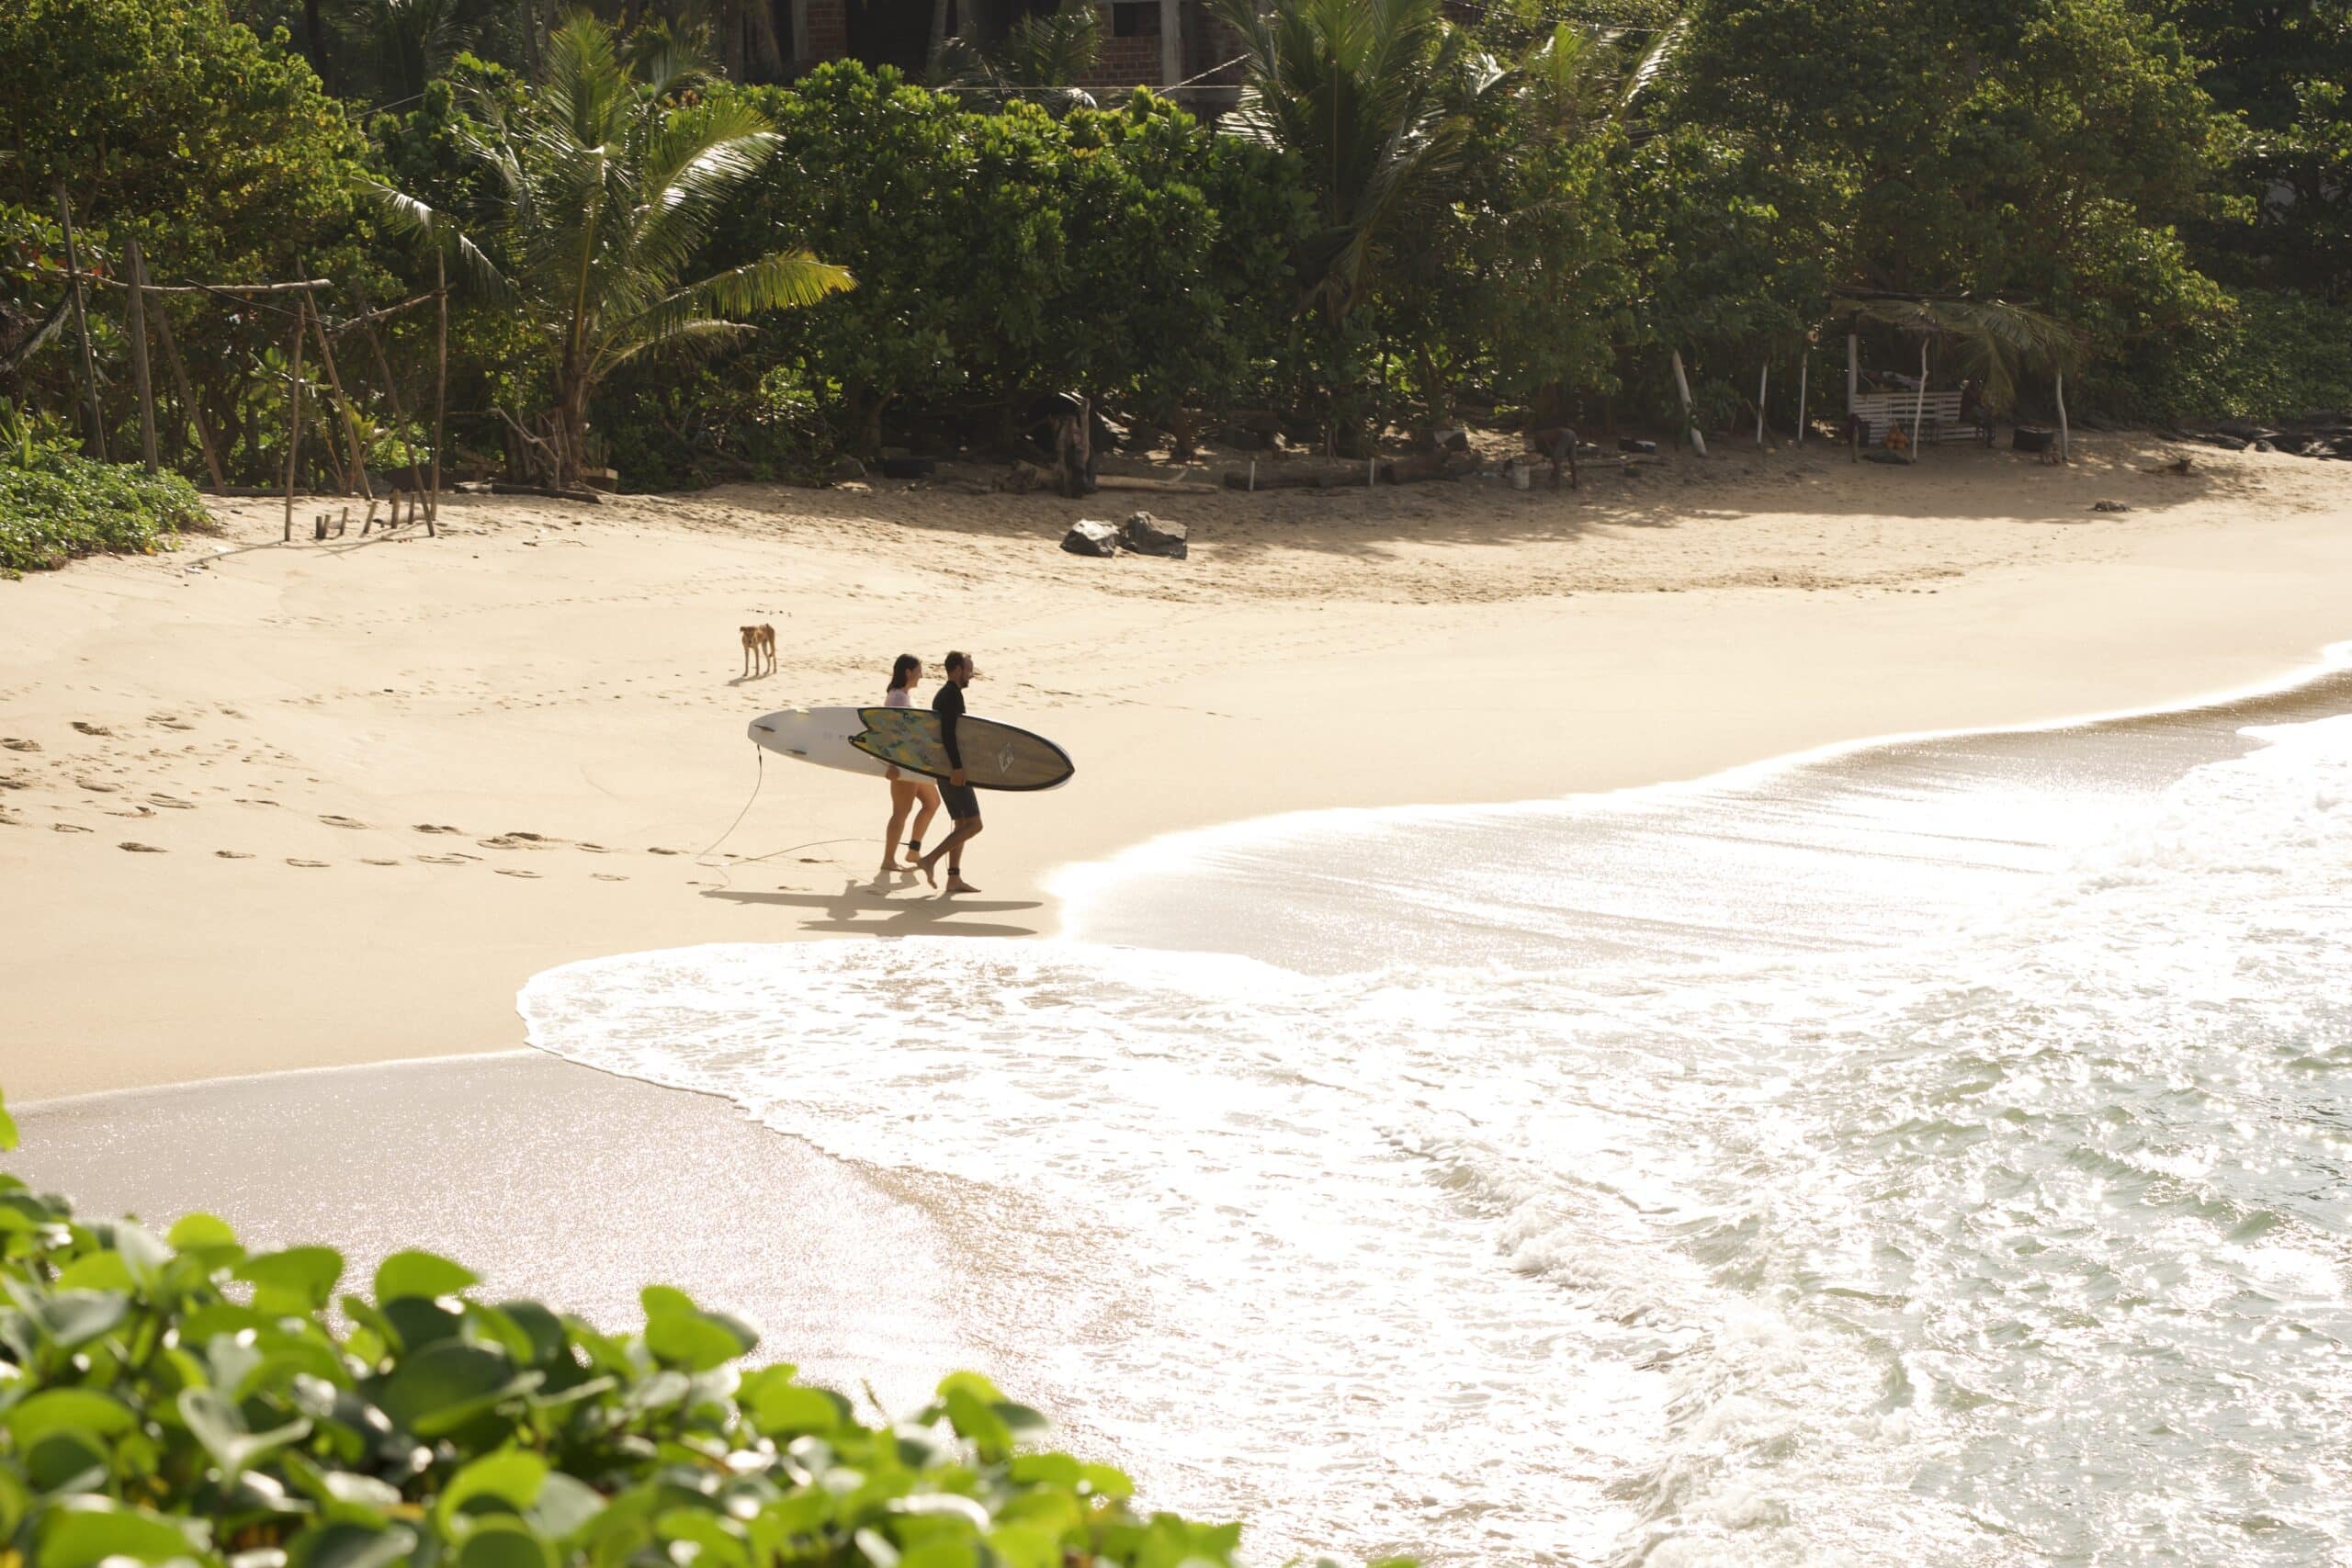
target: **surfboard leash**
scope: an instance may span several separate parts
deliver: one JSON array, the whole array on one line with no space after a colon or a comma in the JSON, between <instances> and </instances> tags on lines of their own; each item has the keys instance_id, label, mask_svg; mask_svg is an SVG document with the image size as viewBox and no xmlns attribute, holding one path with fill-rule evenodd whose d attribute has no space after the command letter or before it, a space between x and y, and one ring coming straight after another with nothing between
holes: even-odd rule
<instances>
[{"instance_id":1,"label":"surfboard leash","mask_svg":"<svg viewBox=\"0 0 2352 1568\"><path fill-rule=\"evenodd\" d=\"M744 806L724 832L693 857L692 863L699 868L719 870L722 874L722 889L731 886L731 870L738 866L753 864L799 850L860 841L857 838L841 838L826 840L816 840L785 847L761 855L715 863L708 862L707 857L728 840L745 818L755 803L764 784L764 749L754 744L757 771L753 788Z\"/></svg>"}]
</instances>

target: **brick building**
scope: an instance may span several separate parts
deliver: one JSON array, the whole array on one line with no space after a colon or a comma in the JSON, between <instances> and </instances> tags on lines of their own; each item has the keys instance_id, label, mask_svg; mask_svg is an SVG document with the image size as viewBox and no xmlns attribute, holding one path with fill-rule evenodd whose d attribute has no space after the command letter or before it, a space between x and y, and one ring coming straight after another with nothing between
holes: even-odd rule
<instances>
[{"instance_id":1,"label":"brick building","mask_svg":"<svg viewBox=\"0 0 2352 1568\"><path fill-rule=\"evenodd\" d=\"M1023 15L1053 8L1049 0L775 0L777 11L788 11L790 69L796 73L820 62L847 57L922 74L936 28L986 44L1001 38ZM1233 35L1211 16L1202 0L1100 0L1101 46L1095 67L1079 85L1099 94L1136 86L1182 87L1180 97L1198 111L1230 101L1233 72L1222 69L1236 54Z\"/></svg>"}]
</instances>

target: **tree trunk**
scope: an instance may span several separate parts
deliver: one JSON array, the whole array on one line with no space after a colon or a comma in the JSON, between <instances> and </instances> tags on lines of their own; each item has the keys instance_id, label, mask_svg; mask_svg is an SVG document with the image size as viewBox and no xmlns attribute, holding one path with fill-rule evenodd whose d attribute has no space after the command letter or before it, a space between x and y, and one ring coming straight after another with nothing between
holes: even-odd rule
<instances>
[{"instance_id":1,"label":"tree trunk","mask_svg":"<svg viewBox=\"0 0 2352 1568\"><path fill-rule=\"evenodd\" d=\"M320 0L303 0L304 45L306 55L315 73L331 93L334 90L328 60L324 23Z\"/></svg>"}]
</instances>

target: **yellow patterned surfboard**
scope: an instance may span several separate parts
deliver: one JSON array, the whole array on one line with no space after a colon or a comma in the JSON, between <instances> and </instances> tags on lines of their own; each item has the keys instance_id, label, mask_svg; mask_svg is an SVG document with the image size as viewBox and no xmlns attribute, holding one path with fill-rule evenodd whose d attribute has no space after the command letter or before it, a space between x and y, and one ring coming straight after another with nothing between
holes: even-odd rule
<instances>
[{"instance_id":1,"label":"yellow patterned surfboard","mask_svg":"<svg viewBox=\"0 0 2352 1568\"><path fill-rule=\"evenodd\" d=\"M1012 791L1036 791L1058 787L1074 775L1074 765L1060 747L1036 734L967 714L959 719L958 739L967 781L974 787ZM849 739L857 750L907 771L945 780L951 770L940 738L940 716L929 709L873 707L858 710L865 729Z\"/></svg>"}]
</instances>

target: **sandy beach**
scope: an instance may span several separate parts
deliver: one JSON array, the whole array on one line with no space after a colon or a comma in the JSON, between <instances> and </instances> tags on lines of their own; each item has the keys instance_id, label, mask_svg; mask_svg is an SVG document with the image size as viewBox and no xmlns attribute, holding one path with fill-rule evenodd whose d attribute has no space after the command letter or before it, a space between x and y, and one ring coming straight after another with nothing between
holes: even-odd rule
<instances>
[{"instance_id":1,"label":"sandy beach","mask_svg":"<svg viewBox=\"0 0 2352 1568\"><path fill-rule=\"evenodd\" d=\"M2352 633L2352 468L2281 455L2199 453L2195 478L2162 474L2163 442L2107 434L2064 469L2005 452L1941 451L1915 470L1849 463L1840 452L1742 451L1589 477L1581 492L1515 494L1493 480L1328 493L1019 498L955 479L820 491L752 486L590 505L487 495L449 501L444 536L279 546L276 502L219 502L221 533L156 558L96 560L0 587L1 1073L11 1101L298 1067L515 1048L514 991L534 972L579 958L698 942L908 933L1016 935L1055 931L1052 874L1163 832L1305 807L1524 799L1679 777L1837 740L1899 731L2023 722L2170 702L2277 676ZM886 802L871 782L770 760L763 773L742 726L770 707L876 698L893 653L976 649L985 673L970 705L1054 735L1080 762L1076 783L1054 795L994 799L969 871L986 895L956 901L874 878ZM1057 547L1072 518L1121 516L1139 500L1193 529L1191 559L1078 559ZM738 626L776 626L780 671L741 679Z\"/></svg>"}]
</instances>

